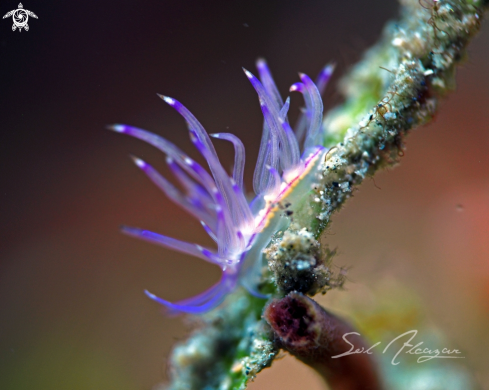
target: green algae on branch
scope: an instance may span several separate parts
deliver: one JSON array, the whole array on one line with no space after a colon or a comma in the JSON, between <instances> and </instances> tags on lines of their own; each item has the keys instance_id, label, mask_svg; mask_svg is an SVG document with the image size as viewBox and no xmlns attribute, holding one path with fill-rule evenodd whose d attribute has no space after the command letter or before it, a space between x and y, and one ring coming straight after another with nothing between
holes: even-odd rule
<instances>
[{"instance_id":1,"label":"green algae on branch","mask_svg":"<svg viewBox=\"0 0 489 390\"><path fill-rule=\"evenodd\" d=\"M340 83L340 88L345 98L345 103L327 114L323 123L326 132L325 145L332 148L328 154L311 200L316 220L300 221L305 225L313 228L314 234L318 237L327 225L333 212L338 210L351 193L353 186L360 184L366 176L371 176L380 168L395 164L403 154L403 140L409 131L430 121L438 108L441 99L455 88L455 68L465 57L466 46L479 30L483 12L481 8L488 3L480 1L442 1L421 3L417 0L403 0L401 21L388 23L379 42L365 54L363 58ZM424 3L433 5L428 8Z\"/></svg>"},{"instance_id":2,"label":"green algae on branch","mask_svg":"<svg viewBox=\"0 0 489 390\"><path fill-rule=\"evenodd\" d=\"M426 123L433 118L441 99L455 86L455 68L464 58L467 45L479 30L484 8L488 6L489 0L455 1L402 0L401 20L388 23L379 42L365 54L363 58L341 82L340 88L345 98L344 103L326 115L324 122L325 134L324 143L330 150L317 170L311 171L309 175L315 175L312 192L305 186L302 201L292 206L294 213L293 222L289 228L277 235L267 250L266 259L275 259L270 271L264 270L264 275L270 279L268 284L281 280L282 286L275 285L275 296L283 296L288 290L287 281L292 280L299 292L307 293L289 269L280 269L281 249L281 239L290 239L304 229L311 234L310 240L317 240L329 223L332 215L349 198L354 187L381 168L395 164L403 153L403 140L410 130ZM175 390L244 389L248 381L264 368L270 366L278 351L273 342L273 336L261 316L266 300L253 297L241 288L228 297L223 305L202 317L203 324L188 340L178 345L173 351L170 370L171 382L169 388ZM327 285L328 271L321 268L323 279L318 286L313 274L306 286L321 292ZM298 258L308 258L320 249L305 245L307 253L293 253ZM297 272L303 272L305 268L297 266ZM311 272L317 271L316 264L310 268Z\"/></svg>"},{"instance_id":3,"label":"green algae on branch","mask_svg":"<svg viewBox=\"0 0 489 390\"><path fill-rule=\"evenodd\" d=\"M188 339L175 347L171 355L169 370L172 381L168 389L175 390L200 389L204 390L217 389L244 389L249 379L254 377L258 372L270 365L278 350L272 342L267 328L261 319L263 308L265 301L251 296L243 289L239 289L230 296L222 306L194 320L199 323L197 329Z\"/></svg>"},{"instance_id":4,"label":"green algae on branch","mask_svg":"<svg viewBox=\"0 0 489 390\"><path fill-rule=\"evenodd\" d=\"M393 113L411 109L415 111L423 108L423 102L415 101L420 93L438 102L438 99L453 89L454 85L455 66L460 63L465 54L465 49L469 41L479 30L482 17L481 2L448 1L426 2L438 5L436 9L424 7L418 0L402 0L401 20L389 22L385 28L380 42L366 52L362 61L358 63L340 83L340 90L345 98L345 103L328 113L324 122L325 129L328 135L326 141L328 146L332 146L344 138L352 135L361 127L360 122L368 119L369 115L374 114L376 106L391 98L389 111ZM405 72L419 74L419 78L425 81L427 88L422 88L408 78L401 78ZM405 117L407 123L402 124L405 129L413 128L429 120L431 115L423 115L422 121L411 122ZM432 114L437 107L430 108ZM378 114L375 119L381 121Z\"/></svg>"}]
</instances>

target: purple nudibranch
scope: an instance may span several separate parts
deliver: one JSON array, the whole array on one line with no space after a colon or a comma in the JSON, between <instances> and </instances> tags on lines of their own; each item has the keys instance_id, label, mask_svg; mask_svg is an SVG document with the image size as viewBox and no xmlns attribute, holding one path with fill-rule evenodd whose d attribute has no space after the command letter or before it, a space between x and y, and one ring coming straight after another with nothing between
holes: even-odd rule
<instances>
[{"instance_id":1,"label":"purple nudibranch","mask_svg":"<svg viewBox=\"0 0 489 390\"><path fill-rule=\"evenodd\" d=\"M162 137L144 130L119 123L108 128L114 131L130 135L154 146L166 154L168 166L186 193L180 191L146 162L138 158L133 158L134 162L170 199L199 220L206 231L217 244L217 251L138 228L124 227L123 233L191 255L217 265L222 269L222 276L219 282L203 293L191 298L172 303L145 291L150 298L166 306L169 312L199 314L218 306L231 291L240 283L255 295L261 296L254 282L261 270L261 250L268 244L273 233L270 227L279 225L281 217L276 212L276 204L291 194L292 190L326 152L323 145L322 117L323 107L321 95L334 69L334 65L325 66L315 84L306 74L300 74L301 82L293 85L290 90L302 92L305 102L305 107L294 132L288 122L289 97L284 103L274 82L266 62L260 58L257 63L260 80L248 71L243 70L257 93L264 118L263 133L253 179L253 186L256 197L250 204L246 201L243 185L243 176L245 160L244 146L236 136L227 133L211 134L213 138L223 139L232 143L235 150L235 161L232 176L228 174L221 164L208 133L188 109L175 99L159 95L164 101L175 109L186 120L191 140L207 162L210 173L173 144ZM300 143L304 144L302 157L300 153Z\"/></svg>"}]
</instances>

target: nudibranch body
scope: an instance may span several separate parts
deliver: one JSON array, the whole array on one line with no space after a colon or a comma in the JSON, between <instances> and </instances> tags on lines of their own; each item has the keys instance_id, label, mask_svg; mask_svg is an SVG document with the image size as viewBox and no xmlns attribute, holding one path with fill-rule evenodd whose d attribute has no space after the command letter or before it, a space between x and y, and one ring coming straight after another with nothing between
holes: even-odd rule
<instances>
[{"instance_id":1,"label":"nudibranch body","mask_svg":"<svg viewBox=\"0 0 489 390\"><path fill-rule=\"evenodd\" d=\"M136 164L169 198L200 221L203 227L217 245L217 251L138 228L122 228L125 233L202 259L219 266L223 271L219 282L201 294L191 298L172 303L146 292L150 298L166 306L170 313L184 312L194 314L203 313L217 306L240 283L252 293L260 296L257 284L262 268L262 251L269 243L273 234L288 225L289 217L279 209L285 204L293 204L304 192L296 189L311 184L304 178L315 176L310 174L317 168L326 151L321 145L324 135L321 128L323 108L321 94L333 72L333 65L324 67L315 84L306 74L300 74L301 82L293 85L290 90L302 92L305 102L305 107L294 132L289 124L287 116L290 100L283 101L280 95L265 61L260 59L257 63L260 80L245 69L246 75L257 92L264 119L263 133L258 158L253 177L253 186L256 196L249 205L244 194L243 181L245 154L243 143L234 135L227 133L211 134L212 137L232 142L236 153L232 175L228 174L221 164L209 135L188 109L175 99L160 95L163 100L181 114L186 121L192 142L207 162L210 173L173 144L162 137L144 130L125 125L113 125L109 129L138 138L154 146L166 154L169 167L184 190L180 191L146 162L138 158L133 158ZM300 154L300 143L304 143L304 154Z\"/></svg>"}]
</instances>

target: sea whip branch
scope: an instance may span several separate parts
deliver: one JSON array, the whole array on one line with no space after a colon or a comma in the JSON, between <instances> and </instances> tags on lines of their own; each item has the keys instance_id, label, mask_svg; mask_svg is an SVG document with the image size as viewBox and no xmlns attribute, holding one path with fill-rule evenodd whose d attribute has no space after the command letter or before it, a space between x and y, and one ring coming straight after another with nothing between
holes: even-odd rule
<instances>
[{"instance_id":1,"label":"sea whip branch","mask_svg":"<svg viewBox=\"0 0 489 390\"><path fill-rule=\"evenodd\" d=\"M264 318L273 330L278 340L279 345L297 358L317 371L334 390L378 390L382 388L372 355L365 353L347 355L335 358L351 350L351 346L342 338L346 334L354 332L357 334L349 334L348 341L358 349L368 350L366 344L349 324L324 309L314 301L303 294L293 292L281 299L273 300L265 307Z\"/></svg>"},{"instance_id":2,"label":"sea whip branch","mask_svg":"<svg viewBox=\"0 0 489 390\"><path fill-rule=\"evenodd\" d=\"M324 121L326 147L332 148L326 157L321 177L310 200L315 213L302 213L301 225L312 228L317 238L327 225L333 212L338 210L351 193L352 187L361 183L365 177L373 175L378 169L397 163L403 154L403 140L409 131L430 121L435 114L443 97L454 89L456 66L464 60L467 45L479 30L486 2L449 0L428 2L433 4L432 8L423 7L417 0L402 0L402 16L399 21L388 23L378 44L365 53L364 57L339 84L346 102L327 114Z\"/></svg>"}]
</instances>

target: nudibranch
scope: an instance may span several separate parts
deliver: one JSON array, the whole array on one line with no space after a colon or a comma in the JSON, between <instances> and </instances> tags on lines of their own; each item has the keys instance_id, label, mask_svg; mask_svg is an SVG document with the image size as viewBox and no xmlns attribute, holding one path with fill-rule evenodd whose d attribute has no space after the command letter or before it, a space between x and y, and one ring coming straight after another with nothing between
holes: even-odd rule
<instances>
[{"instance_id":1,"label":"nudibranch","mask_svg":"<svg viewBox=\"0 0 489 390\"><path fill-rule=\"evenodd\" d=\"M333 65L326 66L320 73L315 84L306 74L299 74L301 82L292 85L290 91L301 92L306 103L294 132L289 123L287 116L291 98L283 101L265 61L261 59L257 61L258 78L248 71L244 71L258 95L264 121L262 138L253 178L253 188L256 196L251 203L247 202L243 185L245 154L243 143L235 135L228 133L209 134L187 108L174 98L158 95L185 119L192 142L207 162L209 171L190 158L176 146L160 136L132 126L118 124L108 127L117 132L127 134L151 144L167 155L166 162L184 191L177 188L161 175L148 163L138 158L133 158L135 163L169 198L200 221L204 229L217 244L217 251L138 228L124 227L123 233L197 257L220 267L223 271L219 282L204 292L194 297L172 303L145 291L148 296L166 307L170 313L203 313L219 305L228 294L241 284L253 294L261 296L257 284L263 265L262 251L269 243L273 234L286 227L290 221L287 215L280 210L279 205L290 204L304 193L296 188L312 184L304 178L315 176L307 174L317 168L326 151L322 146L324 134L322 130L323 105L321 95L334 69ZM235 156L233 172L229 175L220 162L210 136L231 142L234 146ZM301 157L300 144L305 146Z\"/></svg>"}]
</instances>

